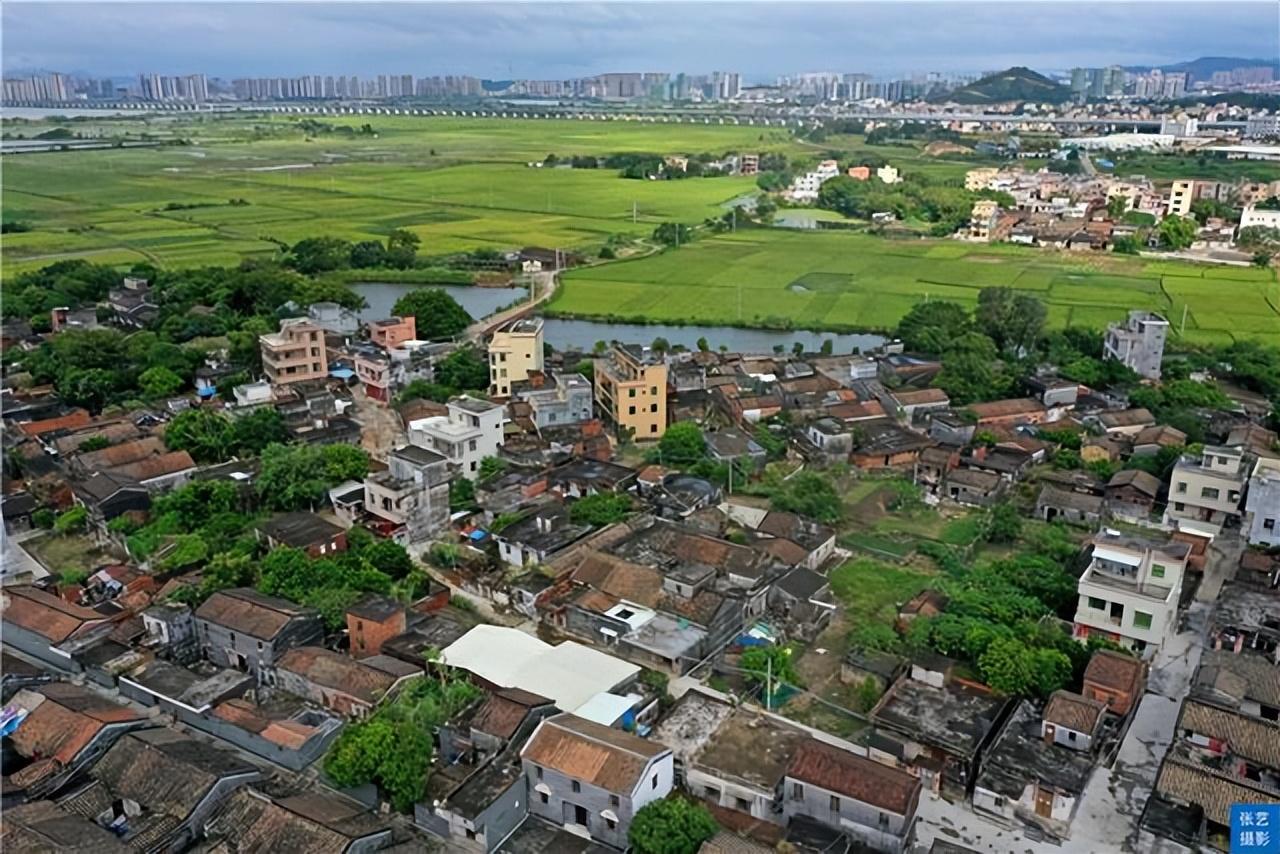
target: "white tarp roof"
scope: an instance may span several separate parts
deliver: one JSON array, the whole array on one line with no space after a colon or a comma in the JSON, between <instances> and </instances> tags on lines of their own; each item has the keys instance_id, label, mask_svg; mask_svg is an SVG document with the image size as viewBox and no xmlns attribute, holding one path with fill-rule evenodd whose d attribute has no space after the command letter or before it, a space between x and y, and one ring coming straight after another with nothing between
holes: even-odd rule
<instances>
[{"instance_id":1,"label":"white tarp roof","mask_svg":"<svg viewBox=\"0 0 1280 854\"><path fill-rule=\"evenodd\" d=\"M561 710L575 712L598 694L608 692L637 675L640 667L570 640L553 647L518 629L480 624L442 651L441 660L448 665L464 669L496 685L521 689L552 699Z\"/></svg>"}]
</instances>

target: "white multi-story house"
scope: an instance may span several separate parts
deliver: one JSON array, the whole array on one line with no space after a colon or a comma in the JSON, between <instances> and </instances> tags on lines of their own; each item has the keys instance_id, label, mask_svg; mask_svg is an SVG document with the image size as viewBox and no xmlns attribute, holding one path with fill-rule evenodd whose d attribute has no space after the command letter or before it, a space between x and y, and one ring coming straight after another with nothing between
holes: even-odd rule
<instances>
[{"instance_id":1,"label":"white multi-story house","mask_svg":"<svg viewBox=\"0 0 1280 854\"><path fill-rule=\"evenodd\" d=\"M447 415L430 417L411 421L408 426L410 444L442 454L461 475L473 480L478 477L480 461L487 457L496 455L503 443L504 406L469 396L465 396L449 401Z\"/></svg>"},{"instance_id":2,"label":"white multi-story house","mask_svg":"<svg viewBox=\"0 0 1280 854\"><path fill-rule=\"evenodd\" d=\"M1200 457L1183 457L1175 466L1171 476L1165 522L1172 524L1185 520L1218 526L1239 515L1246 479L1243 455L1241 449L1218 446L1205 446Z\"/></svg>"},{"instance_id":3,"label":"white multi-story house","mask_svg":"<svg viewBox=\"0 0 1280 854\"><path fill-rule=\"evenodd\" d=\"M1258 459L1249 482L1245 506L1247 539L1250 544L1272 547L1280 545L1280 460L1264 457Z\"/></svg>"},{"instance_id":4,"label":"white multi-story house","mask_svg":"<svg viewBox=\"0 0 1280 854\"><path fill-rule=\"evenodd\" d=\"M1078 582L1079 599L1074 621L1074 636L1082 642L1092 635L1100 635L1140 652L1150 647L1158 647L1170 634L1176 624L1180 590L1190 550L1189 544L1178 542L1159 543L1129 536L1107 529L1094 536L1091 561Z\"/></svg>"}]
</instances>

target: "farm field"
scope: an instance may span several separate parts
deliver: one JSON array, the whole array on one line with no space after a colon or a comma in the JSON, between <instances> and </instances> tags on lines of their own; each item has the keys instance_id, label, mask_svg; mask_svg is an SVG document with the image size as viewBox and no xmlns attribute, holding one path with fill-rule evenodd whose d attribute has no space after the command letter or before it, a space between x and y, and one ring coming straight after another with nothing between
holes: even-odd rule
<instances>
[{"instance_id":1,"label":"farm field","mask_svg":"<svg viewBox=\"0 0 1280 854\"><path fill-rule=\"evenodd\" d=\"M840 330L889 330L918 300L945 299L973 305L981 287L1005 286L1033 293L1048 305L1050 325L1100 328L1134 308L1156 309L1171 318L1176 336L1186 308L1185 340L1218 343L1246 337L1280 343L1280 287L1272 270L1159 262L1121 256L1047 252L1006 245L981 245L944 241L890 241L858 233L752 230L710 238L655 256L570 272L549 307L555 313L623 321L696 322Z\"/></svg>"},{"instance_id":2,"label":"farm field","mask_svg":"<svg viewBox=\"0 0 1280 854\"><path fill-rule=\"evenodd\" d=\"M164 117L57 123L14 123L9 132L31 136L50 127L68 127L83 136L188 142L160 147L13 155L5 158L4 219L29 223L33 231L5 236L3 255L5 276L70 257L121 265L145 261L172 267L234 263L244 257L271 256L283 244L322 234L356 240L382 238L395 227L412 230L422 238L422 253L432 255L484 247L506 249L532 244L572 248L601 243L612 234L647 235L662 220L698 221L721 212L721 204L755 187L751 177L654 182L621 179L614 170L539 169L527 166L553 152L562 155L644 151L729 151L747 147L761 151L790 145L790 133L779 129L710 125L661 126L624 122L534 121L376 116L319 117L318 122L358 129L369 121L377 134L307 131L298 117L264 116L252 118Z\"/></svg>"}]
</instances>

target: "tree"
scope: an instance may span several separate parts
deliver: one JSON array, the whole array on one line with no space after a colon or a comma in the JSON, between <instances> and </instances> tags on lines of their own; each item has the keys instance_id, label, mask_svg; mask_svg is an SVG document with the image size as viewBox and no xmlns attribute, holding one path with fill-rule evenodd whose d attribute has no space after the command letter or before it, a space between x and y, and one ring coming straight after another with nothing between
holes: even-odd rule
<instances>
[{"instance_id":1,"label":"tree","mask_svg":"<svg viewBox=\"0 0 1280 854\"><path fill-rule=\"evenodd\" d=\"M1126 196L1116 195L1108 198L1106 206L1107 216L1113 220L1119 220L1129 208L1130 201Z\"/></svg>"},{"instance_id":2,"label":"tree","mask_svg":"<svg viewBox=\"0 0 1280 854\"><path fill-rule=\"evenodd\" d=\"M392 540L386 539L378 539L359 550L358 556L374 568L394 579L403 579L415 569L415 563L405 547Z\"/></svg>"},{"instance_id":3,"label":"tree","mask_svg":"<svg viewBox=\"0 0 1280 854\"><path fill-rule=\"evenodd\" d=\"M1188 248L1196 238L1197 224L1193 218L1170 215L1163 218L1156 229L1162 246L1174 250L1180 250Z\"/></svg>"},{"instance_id":4,"label":"tree","mask_svg":"<svg viewBox=\"0 0 1280 854\"><path fill-rule=\"evenodd\" d=\"M986 336L977 332L969 332L952 341L944 351L943 367L933 383L946 391L953 404L962 405L979 401L1005 397L1012 384L1011 378L1004 373L994 342Z\"/></svg>"},{"instance_id":5,"label":"tree","mask_svg":"<svg viewBox=\"0 0 1280 854\"><path fill-rule=\"evenodd\" d=\"M600 527L622 521L632 512L632 502L626 495L607 492L601 492L576 500L570 507L570 519L576 523Z\"/></svg>"},{"instance_id":6,"label":"tree","mask_svg":"<svg viewBox=\"0 0 1280 854\"><path fill-rule=\"evenodd\" d=\"M653 232L653 239L659 243L669 246L678 246L692 241L693 233L691 228L682 224L670 222L666 222L659 225Z\"/></svg>"},{"instance_id":7,"label":"tree","mask_svg":"<svg viewBox=\"0 0 1280 854\"><path fill-rule=\"evenodd\" d=\"M973 329L973 323L967 311L957 303L934 300L916 304L899 322L896 335L901 338L906 348L913 352L940 354L947 350L953 342Z\"/></svg>"},{"instance_id":8,"label":"tree","mask_svg":"<svg viewBox=\"0 0 1280 854\"><path fill-rule=\"evenodd\" d=\"M650 346L651 350L656 353L664 354L670 351L671 346L668 340L664 337L658 335L652 342Z\"/></svg>"},{"instance_id":9,"label":"tree","mask_svg":"<svg viewBox=\"0 0 1280 854\"><path fill-rule=\"evenodd\" d=\"M829 524L839 521L843 507L840 497L829 479L814 471L804 470L784 481L775 489L771 497L771 506L776 510L792 512Z\"/></svg>"},{"instance_id":10,"label":"tree","mask_svg":"<svg viewBox=\"0 0 1280 854\"><path fill-rule=\"evenodd\" d=\"M1016 541L1021 533L1022 519L1016 507L1010 501L1003 501L993 506L987 518L986 537L987 542L1007 543Z\"/></svg>"},{"instance_id":11,"label":"tree","mask_svg":"<svg viewBox=\"0 0 1280 854\"><path fill-rule=\"evenodd\" d=\"M374 240L356 242L351 248L349 259L350 266L356 269L381 267L386 264L386 249L382 243Z\"/></svg>"},{"instance_id":12,"label":"tree","mask_svg":"<svg viewBox=\"0 0 1280 854\"><path fill-rule=\"evenodd\" d=\"M764 225L771 225L777 212L777 203L768 195L762 195L757 198L754 212L756 220Z\"/></svg>"},{"instance_id":13,"label":"tree","mask_svg":"<svg viewBox=\"0 0 1280 854\"><path fill-rule=\"evenodd\" d=\"M1010 696L1026 694L1032 685L1035 675L1033 653L1021 642L1012 638L998 638L993 640L978 660L979 668L987 685L998 693Z\"/></svg>"},{"instance_id":14,"label":"tree","mask_svg":"<svg viewBox=\"0 0 1280 854\"><path fill-rule=\"evenodd\" d=\"M149 400L170 397L183 387L184 382L181 376L164 366L155 366L144 371L138 378L138 386Z\"/></svg>"},{"instance_id":15,"label":"tree","mask_svg":"<svg viewBox=\"0 0 1280 854\"><path fill-rule=\"evenodd\" d=\"M680 466L690 466L702 459L705 454L706 443L702 430L694 421L676 422L668 428L660 440L658 447L658 459L663 465Z\"/></svg>"},{"instance_id":16,"label":"tree","mask_svg":"<svg viewBox=\"0 0 1280 854\"><path fill-rule=\"evenodd\" d=\"M224 415L212 409L200 408L190 408L176 415L167 425L164 436L165 443L171 450L186 450L198 463L223 463L232 456L236 447L236 432L230 420Z\"/></svg>"},{"instance_id":17,"label":"tree","mask_svg":"<svg viewBox=\"0 0 1280 854\"><path fill-rule=\"evenodd\" d=\"M637 811L632 820L628 833L628 840L636 854L695 854L704 843L718 832L719 828L709 811L702 804L680 797L670 797L650 802Z\"/></svg>"},{"instance_id":18,"label":"tree","mask_svg":"<svg viewBox=\"0 0 1280 854\"><path fill-rule=\"evenodd\" d=\"M499 457L491 456L486 456L480 461L479 470L479 479L483 481L488 479L505 471L507 467L506 461Z\"/></svg>"},{"instance_id":19,"label":"tree","mask_svg":"<svg viewBox=\"0 0 1280 854\"><path fill-rule=\"evenodd\" d=\"M798 675L795 669L791 648L772 644L749 647L741 656L740 666L748 680L759 686L766 686L766 682L772 686L771 690L776 693L780 684L794 685L798 683Z\"/></svg>"},{"instance_id":20,"label":"tree","mask_svg":"<svg viewBox=\"0 0 1280 854\"><path fill-rule=\"evenodd\" d=\"M351 254L351 244L347 241L332 237L317 237L301 240L291 248L287 263L299 272L308 275L341 269L349 263Z\"/></svg>"},{"instance_id":21,"label":"tree","mask_svg":"<svg viewBox=\"0 0 1280 854\"><path fill-rule=\"evenodd\" d=\"M399 404L418 399L428 400L440 403L446 402L456 394L456 390L452 388L422 379L414 379L403 388L396 396L395 401Z\"/></svg>"},{"instance_id":22,"label":"tree","mask_svg":"<svg viewBox=\"0 0 1280 854\"><path fill-rule=\"evenodd\" d=\"M37 528L47 530L52 529L56 523L57 515L53 509L46 507L42 507L33 512L32 517L32 524Z\"/></svg>"},{"instance_id":23,"label":"tree","mask_svg":"<svg viewBox=\"0 0 1280 854\"><path fill-rule=\"evenodd\" d=\"M399 269L409 269L415 265L417 249L421 242L420 238L412 232L401 229L395 229L388 236L385 262L388 266Z\"/></svg>"},{"instance_id":24,"label":"tree","mask_svg":"<svg viewBox=\"0 0 1280 854\"><path fill-rule=\"evenodd\" d=\"M399 298L393 306L393 314L403 317L410 316L415 318L417 336L425 340L450 339L463 332L474 320L451 295L439 288L421 288L412 291Z\"/></svg>"},{"instance_id":25,"label":"tree","mask_svg":"<svg viewBox=\"0 0 1280 854\"><path fill-rule=\"evenodd\" d=\"M447 387L462 390L486 390L489 385L489 367L486 361L481 359L472 348L465 348L453 352L438 364L435 370L437 382Z\"/></svg>"},{"instance_id":26,"label":"tree","mask_svg":"<svg viewBox=\"0 0 1280 854\"><path fill-rule=\"evenodd\" d=\"M117 377L112 371L100 368L80 369L70 369L64 372L55 385L64 402L87 409L96 414L113 398L118 386Z\"/></svg>"},{"instance_id":27,"label":"tree","mask_svg":"<svg viewBox=\"0 0 1280 854\"><path fill-rule=\"evenodd\" d=\"M707 339L701 336L696 341L696 348L701 352L707 352L710 348Z\"/></svg>"},{"instance_id":28,"label":"tree","mask_svg":"<svg viewBox=\"0 0 1280 854\"><path fill-rule=\"evenodd\" d=\"M983 288L979 294L979 303L974 315L978 327L997 344L999 350L1016 354L1031 351L1040 337L1047 317L1046 307L1040 300L1005 287Z\"/></svg>"},{"instance_id":29,"label":"tree","mask_svg":"<svg viewBox=\"0 0 1280 854\"><path fill-rule=\"evenodd\" d=\"M368 470L368 455L361 448L345 445L303 446L296 447L274 444L265 448L262 454L260 471L255 486L260 500L266 508L277 510L297 510L315 506L324 500L327 490L345 481L363 479Z\"/></svg>"},{"instance_id":30,"label":"tree","mask_svg":"<svg viewBox=\"0 0 1280 854\"><path fill-rule=\"evenodd\" d=\"M289 436L282 417L276 409L267 407L257 409L247 414L236 417L232 422L232 441L236 454L243 456L257 456L269 445L288 441Z\"/></svg>"},{"instance_id":31,"label":"tree","mask_svg":"<svg viewBox=\"0 0 1280 854\"><path fill-rule=\"evenodd\" d=\"M1142 245L1136 237L1128 235L1121 235L1113 239L1112 246L1112 251L1118 254L1138 255Z\"/></svg>"}]
</instances>

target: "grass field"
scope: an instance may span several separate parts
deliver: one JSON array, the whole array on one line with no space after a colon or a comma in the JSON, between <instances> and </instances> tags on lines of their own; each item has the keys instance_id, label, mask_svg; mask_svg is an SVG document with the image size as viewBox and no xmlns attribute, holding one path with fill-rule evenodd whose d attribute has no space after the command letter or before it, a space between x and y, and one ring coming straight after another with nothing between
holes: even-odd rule
<instances>
[{"instance_id":1,"label":"grass field","mask_svg":"<svg viewBox=\"0 0 1280 854\"><path fill-rule=\"evenodd\" d=\"M661 255L568 273L550 308L558 313L660 322L721 322L806 328L887 330L919 300L946 299L974 305L981 287L1006 286L1032 293L1048 305L1050 325L1101 327L1136 307L1165 312L1178 330L1186 307L1186 340L1226 342L1240 337L1280 341L1280 289L1271 270L1149 261L1121 256L1049 252L1006 245L978 245L947 241L890 241L855 233L752 230L707 239Z\"/></svg>"}]
</instances>

